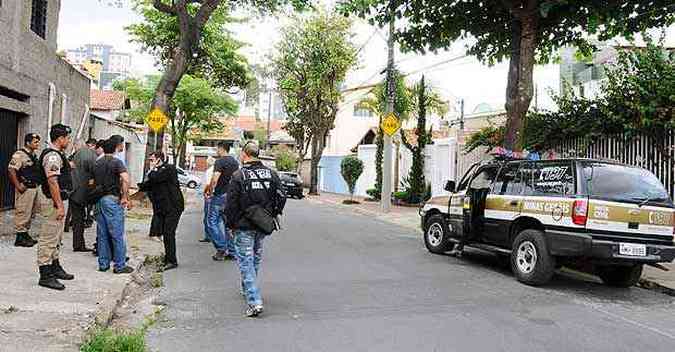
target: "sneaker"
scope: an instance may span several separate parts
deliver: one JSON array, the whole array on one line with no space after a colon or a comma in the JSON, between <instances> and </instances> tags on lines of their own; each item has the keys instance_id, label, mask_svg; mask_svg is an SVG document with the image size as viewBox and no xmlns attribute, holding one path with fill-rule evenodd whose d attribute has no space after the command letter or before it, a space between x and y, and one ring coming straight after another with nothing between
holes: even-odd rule
<instances>
[{"instance_id":1,"label":"sneaker","mask_svg":"<svg viewBox=\"0 0 675 352\"><path fill-rule=\"evenodd\" d=\"M214 261L225 261L227 256L226 252L221 250L218 250L215 255L211 256Z\"/></svg>"},{"instance_id":2,"label":"sneaker","mask_svg":"<svg viewBox=\"0 0 675 352\"><path fill-rule=\"evenodd\" d=\"M106 268L102 268L100 267L99 266L98 271L103 272L107 272L110 268L108 267Z\"/></svg>"},{"instance_id":3,"label":"sneaker","mask_svg":"<svg viewBox=\"0 0 675 352\"><path fill-rule=\"evenodd\" d=\"M204 238L202 239L200 239L199 242L206 243L210 243L211 241L210 239Z\"/></svg>"},{"instance_id":4,"label":"sneaker","mask_svg":"<svg viewBox=\"0 0 675 352\"><path fill-rule=\"evenodd\" d=\"M128 266L126 266L118 270L117 268L113 269L113 272L116 274L128 274L134 272L134 269Z\"/></svg>"},{"instance_id":5,"label":"sneaker","mask_svg":"<svg viewBox=\"0 0 675 352\"><path fill-rule=\"evenodd\" d=\"M264 310L262 305L249 305L246 311L245 312L246 317L258 317L263 311Z\"/></svg>"}]
</instances>

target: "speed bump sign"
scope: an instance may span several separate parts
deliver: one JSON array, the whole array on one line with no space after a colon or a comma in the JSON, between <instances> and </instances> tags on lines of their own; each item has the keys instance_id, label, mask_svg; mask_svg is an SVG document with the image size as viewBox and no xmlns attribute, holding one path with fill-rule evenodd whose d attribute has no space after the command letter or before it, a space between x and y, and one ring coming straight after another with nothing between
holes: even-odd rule
<instances>
[{"instance_id":1,"label":"speed bump sign","mask_svg":"<svg viewBox=\"0 0 675 352\"><path fill-rule=\"evenodd\" d=\"M382 122L381 127L385 134L389 136L393 136L401 127L401 125L400 121L393 112L388 114L383 118Z\"/></svg>"},{"instance_id":2,"label":"speed bump sign","mask_svg":"<svg viewBox=\"0 0 675 352\"><path fill-rule=\"evenodd\" d=\"M168 122L168 117L159 108L155 108L146 116L146 121L149 127L155 132L160 131Z\"/></svg>"}]
</instances>

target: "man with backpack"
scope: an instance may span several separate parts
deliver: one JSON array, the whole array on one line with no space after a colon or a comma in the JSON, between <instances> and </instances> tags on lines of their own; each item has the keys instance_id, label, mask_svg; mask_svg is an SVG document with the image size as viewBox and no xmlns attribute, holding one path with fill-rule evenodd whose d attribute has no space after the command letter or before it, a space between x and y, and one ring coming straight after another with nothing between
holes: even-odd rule
<instances>
[{"instance_id":1,"label":"man with backpack","mask_svg":"<svg viewBox=\"0 0 675 352\"><path fill-rule=\"evenodd\" d=\"M74 276L66 273L60 264L59 255L64 229L66 205L73 189L70 163L64 154L71 141L70 136L71 131L70 127L60 124L55 124L50 131L50 146L43 150L38 163L43 171L42 191L47 199L41 206L42 214L45 218L39 236L37 258L40 274L39 285L48 288L59 290L65 289L64 285L57 280L73 280Z\"/></svg>"},{"instance_id":2,"label":"man with backpack","mask_svg":"<svg viewBox=\"0 0 675 352\"><path fill-rule=\"evenodd\" d=\"M248 306L245 312L246 317L256 317L263 312L263 302L256 281L262 259L264 237L279 229L276 218L282 213L285 203L278 176L274 171L266 167L258 159L259 149L255 142L248 141L243 147L240 158L243 167L233 174L228 189L228 200L225 212L228 225L234 231L234 247L241 274L241 287Z\"/></svg>"},{"instance_id":3,"label":"man with backpack","mask_svg":"<svg viewBox=\"0 0 675 352\"><path fill-rule=\"evenodd\" d=\"M38 187L41 181L41 172L39 162L35 152L39 149L41 139L39 135L32 133L28 133L24 139L24 147L16 151L9 162L8 171L9 178L15 189L15 223L16 239L14 245L18 247L33 247L37 242L27 233L30 230L32 217L39 212L39 196Z\"/></svg>"}]
</instances>

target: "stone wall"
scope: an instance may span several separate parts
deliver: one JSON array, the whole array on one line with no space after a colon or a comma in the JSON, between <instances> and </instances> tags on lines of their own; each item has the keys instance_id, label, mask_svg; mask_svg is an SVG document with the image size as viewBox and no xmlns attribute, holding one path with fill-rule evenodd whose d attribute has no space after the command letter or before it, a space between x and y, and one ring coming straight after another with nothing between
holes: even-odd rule
<instances>
[{"instance_id":1,"label":"stone wall","mask_svg":"<svg viewBox=\"0 0 675 352\"><path fill-rule=\"evenodd\" d=\"M90 79L71 65L56 55L56 37L61 0L49 0L48 8L46 39L42 39L30 29L30 23L32 2L21 0L4 0L0 9L0 26L3 30L0 40L0 86L29 97L23 101L0 95L0 108L21 113L26 117L19 118L19 142L25 133L35 132L43 136L43 140L47 140L50 82L54 87L53 119L52 124L63 122L72 126L75 131L85 111L85 105L89 104ZM66 111L62 120L63 105Z\"/></svg>"}]
</instances>

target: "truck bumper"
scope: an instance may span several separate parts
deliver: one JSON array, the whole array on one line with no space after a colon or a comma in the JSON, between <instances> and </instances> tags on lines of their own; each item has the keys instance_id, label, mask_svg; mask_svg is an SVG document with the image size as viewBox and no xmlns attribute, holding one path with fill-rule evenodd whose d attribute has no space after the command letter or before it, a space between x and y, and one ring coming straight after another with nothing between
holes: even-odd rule
<instances>
[{"instance_id":1,"label":"truck bumper","mask_svg":"<svg viewBox=\"0 0 675 352\"><path fill-rule=\"evenodd\" d=\"M649 263L672 262L675 258L675 246L650 244L646 244L646 256L631 256L619 254L619 242L593 239L591 235L592 234L547 230L546 233L548 247L551 254L559 256L579 256L597 259L603 259L615 261L625 261Z\"/></svg>"}]
</instances>

